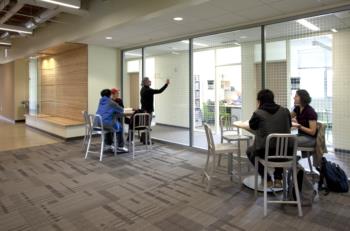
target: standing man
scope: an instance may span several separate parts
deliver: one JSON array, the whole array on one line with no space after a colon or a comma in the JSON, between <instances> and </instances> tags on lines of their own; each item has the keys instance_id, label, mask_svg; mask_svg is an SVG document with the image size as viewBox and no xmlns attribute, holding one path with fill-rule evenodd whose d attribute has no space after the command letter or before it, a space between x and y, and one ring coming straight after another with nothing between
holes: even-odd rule
<instances>
[{"instance_id":1,"label":"standing man","mask_svg":"<svg viewBox=\"0 0 350 231\"><path fill-rule=\"evenodd\" d=\"M150 123L152 120L152 115L154 111L154 95L162 93L168 86L170 82L168 78L166 81L166 82L162 88L158 89L154 89L150 88L151 84L150 78L146 77L142 79L142 87L140 92L141 100L141 110L142 110L150 114ZM145 145L146 143L145 137L144 134L146 133L142 133L141 138L141 143L142 141Z\"/></svg>"},{"instance_id":2,"label":"standing man","mask_svg":"<svg viewBox=\"0 0 350 231\"><path fill-rule=\"evenodd\" d=\"M140 92L141 100L141 109L150 114L152 120L152 114L154 111L154 95L162 93L168 86L171 80L167 79L166 82L162 88L158 89L154 89L150 88L151 84L150 78L146 77L142 79L142 87Z\"/></svg>"}]
</instances>

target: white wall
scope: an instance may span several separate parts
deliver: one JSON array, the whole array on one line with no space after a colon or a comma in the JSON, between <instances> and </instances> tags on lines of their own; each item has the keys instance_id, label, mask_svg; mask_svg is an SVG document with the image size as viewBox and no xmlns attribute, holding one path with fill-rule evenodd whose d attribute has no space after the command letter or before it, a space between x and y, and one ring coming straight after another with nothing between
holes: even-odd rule
<instances>
[{"instance_id":1,"label":"white wall","mask_svg":"<svg viewBox=\"0 0 350 231\"><path fill-rule=\"evenodd\" d=\"M169 78L171 82L168 88L160 95L155 95L155 104L156 122L159 123L189 128L189 64L188 53L181 54L173 54L157 56L155 58L155 86L152 87L158 88L162 87L167 79Z\"/></svg>"},{"instance_id":2,"label":"white wall","mask_svg":"<svg viewBox=\"0 0 350 231\"><path fill-rule=\"evenodd\" d=\"M350 111L350 100L349 102L350 94L349 90L350 86L350 67L349 63L350 57L350 31L341 31L343 32L334 33L333 36L333 137L334 147L337 149L341 149L350 150L350 143L349 141L350 137L349 133L350 129L349 117Z\"/></svg>"},{"instance_id":3,"label":"white wall","mask_svg":"<svg viewBox=\"0 0 350 231\"><path fill-rule=\"evenodd\" d=\"M120 88L119 83L121 82L116 80L119 75L120 69L120 64L118 56L119 51L114 48L109 48L89 45L88 48L88 109L89 113L96 113L97 108L100 97L100 91L106 88L110 89L114 87Z\"/></svg>"}]
</instances>

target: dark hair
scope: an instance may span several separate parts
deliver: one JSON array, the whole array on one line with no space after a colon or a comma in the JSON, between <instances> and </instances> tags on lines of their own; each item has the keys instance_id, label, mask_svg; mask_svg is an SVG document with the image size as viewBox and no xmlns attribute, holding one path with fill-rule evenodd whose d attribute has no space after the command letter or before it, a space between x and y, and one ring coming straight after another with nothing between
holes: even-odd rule
<instances>
[{"instance_id":1,"label":"dark hair","mask_svg":"<svg viewBox=\"0 0 350 231\"><path fill-rule=\"evenodd\" d=\"M272 91L268 89L262 89L264 90L260 90L257 95L257 99L260 103L260 105L262 105L266 103L274 103L274 95Z\"/></svg>"},{"instance_id":2,"label":"dark hair","mask_svg":"<svg viewBox=\"0 0 350 231\"><path fill-rule=\"evenodd\" d=\"M111 90L109 89L105 89L100 92L101 97L107 96L108 97L112 96L111 95Z\"/></svg>"},{"instance_id":3,"label":"dark hair","mask_svg":"<svg viewBox=\"0 0 350 231\"><path fill-rule=\"evenodd\" d=\"M300 98L300 104L303 106L309 105L310 104L312 99L307 91L303 89L300 89L296 91L296 93Z\"/></svg>"}]
</instances>

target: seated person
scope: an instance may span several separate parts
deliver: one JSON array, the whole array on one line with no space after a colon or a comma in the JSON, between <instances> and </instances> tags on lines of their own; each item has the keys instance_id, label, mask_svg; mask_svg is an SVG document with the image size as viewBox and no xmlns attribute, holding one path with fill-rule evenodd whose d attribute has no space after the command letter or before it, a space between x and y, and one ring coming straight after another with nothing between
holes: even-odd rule
<instances>
[{"instance_id":1,"label":"seated person","mask_svg":"<svg viewBox=\"0 0 350 231\"><path fill-rule=\"evenodd\" d=\"M314 147L316 143L317 127L317 114L313 108L309 105L311 102L311 98L309 94L306 90L297 90L294 99L295 108L291 114L294 123L295 122L294 126L298 128L298 146L303 147Z\"/></svg>"},{"instance_id":2,"label":"seated person","mask_svg":"<svg viewBox=\"0 0 350 231\"><path fill-rule=\"evenodd\" d=\"M120 90L115 88L112 88L111 91L111 97L113 101L117 103L120 107L124 108L123 100L120 97ZM125 116L124 121L126 124L130 124L130 118L126 117ZM121 124L122 123L122 119L120 118L118 118L118 120Z\"/></svg>"},{"instance_id":3,"label":"seated person","mask_svg":"<svg viewBox=\"0 0 350 231\"><path fill-rule=\"evenodd\" d=\"M247 149L247 155L252 164L255 165L255 157L258 156L261 158L265 158L265 149L266 139L269 134L276 133L290 133L291 123L291 118L289 110L278 105L274 101L274 95L272 91L267 89L264 89L259 92L257 96L258 106L257 110L253 114L249 122L249 128L255 131L255 137L254 144ZM283 169L277 167L274 172L275 187L282 187L282 179ZM264 169L263 165L259 163L258 172L263 180L264 174ZM268 173L267 179L268 187L272 187L272 182L271 177ZM274 153L273 147L271 151L270 153Z\"/></svg>"},{"instance_id":4,"label":"seated person","mask_svg":"<svg viewBox=\"0 0 350 231\"><path fill-rule=\"evenodd\" d=\"M111 97L117 104L123 108L124 108L123 100L120 97L120 90L115 88L112 88L111 91Z\"/></svg>"},{"instance_id":5,"label":"seated person","mask_svg":"<svg viewBox=\"0 0 350 231\"><path fill-rule=\"evenodd\" d=\"M110 98L111 94L111 92L109 89L105 89L101 91L101 97L96 114L97 114L101 115L104 128L104 129L109 130L115 130L117 134L118 145L119 149L124 147L123 132L123 128L119 121L118 122L117 117L119 117L123 116L123 108L121 107ZM113 134L114 133L111 132L107 133L105 139L105 143L108 145L112 145L113 141Z\"/></svg>"}]
</instances>

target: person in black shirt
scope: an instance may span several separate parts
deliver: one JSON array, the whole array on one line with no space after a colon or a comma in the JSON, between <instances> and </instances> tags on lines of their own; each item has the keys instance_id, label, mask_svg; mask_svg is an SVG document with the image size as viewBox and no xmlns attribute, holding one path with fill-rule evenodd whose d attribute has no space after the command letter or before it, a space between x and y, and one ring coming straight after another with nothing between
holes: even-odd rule
<instances>
[{"instance_id":1,"label":"person in black shirt","mask_svg":"<svg viewBox=\"0 0 350 231\"><path fill-rule=\"evenodd\" d=\"M141 109L146 112L150 114L152 116L153 111L154 113L154 95L162 93L168 86L170 82L168 78L167 80L163 87L159 89L154 89L150 88L151 84L151 82L148 77L144 77L142 81L142 87L140 92L141 100Z\"/></svg>"}]
</instances>

